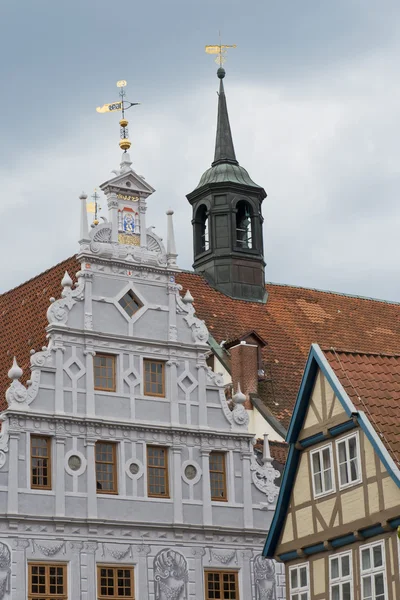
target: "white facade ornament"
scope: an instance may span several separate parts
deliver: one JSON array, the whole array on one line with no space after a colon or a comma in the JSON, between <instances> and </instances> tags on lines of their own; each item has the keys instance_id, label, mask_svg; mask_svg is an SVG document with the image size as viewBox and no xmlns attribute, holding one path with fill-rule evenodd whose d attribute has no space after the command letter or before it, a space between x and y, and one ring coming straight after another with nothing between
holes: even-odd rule
<instances>
[{"instance_id":1,"label":"white facade ornament","mask_svg":"<svg viewBox=\"0 0 400 600\"><path fill-rule=\"evenodd\" d=\"M176 296L177 312L180 314L185 314L184 320L191 329L192 331L192 337L194 342L203 345L207 343L209 336L208 330L204 321L199 319L195 315L195 310L193 304L190 302L184 302L179 293L181 286L177 285Z\"/></svg>"},{"instance_id":2,"label":"white facade ornament","mask_svg":"<svg viewBox=\"0 0 400 600\"><path fill-rule=\"evenodd\" d=\"M275 565L274 561L265 558L260 554L255 557L253 566L254 572L254 578L256 593L256 600L276 600Z\"/></svg>"},{"instance_id":3,"label":"white facade ornament","mask_svg":"<svg viewBox=\"0 0 400 600\"><path fill-rule=\"evenodd\" d=\"M11 566L11 553L9 547L4 543L0 542L0 600L4 598L5 594L10 592Z\"/></svg>"},{"instance_id":4,"label":"white facade ornament","mask_svg":"<svg viewBox=\"0 0 400 600\"><path fill-rule=\"evenodd\" d=\"M59 544L55 546L51 545L51 546L44 545L36 540L32 539L33 554L35 554L37 550L42 554L47 557L51 557L57 555L62 549L65 555L65 543L64 541Z\"/></svg>"},{"instance_id":5,"label":"white facade ornament","mask_svg":"<svg viewBox=\"0 0 400 600\"><path fill-rule=\"evenodd\" d=\"M237 550L233 550L232 552L225 552L222 550L215 550L210 548L209 551L210 558L209 559L209 563L216 561L224 565L229 565L235 558L235 564L238 564Z\"/></svg>"},{"instance_id":6,"label":"white facade ornament","mask_svg":"<svg viewBox=\"0 0 400 600\"><path fill-rule=\"evenodd\" d=\"M171 549L164 549L157 554L154 560L155 599L156 600L188 600L186 586L189 575L187 561L181 554Z\"/></svg>"},{"instance_id":7,"label":"white facade ornament","mask_svg":"<svg viewBox=\"0 0 400 600\"><path fill-rule=\"evenodd\" d=\"M236 424L240 426L244 426L248 427L249 419L248 413L244 407L244 404L246 400L245 394L241 392L240 383L238 383L238 390L234 395L232 399L233 403L233 409L232 413L233 419Z\"/></svg>"},{"instance_id":8,"label":"white facade ornament","mask_svg":"<svg viewBox=\"0 0 400 600\"><path fill-rule=\"evenodd\" d=\"M253 482L257 489L258 489L266 495L269 504L274 504L279 494L279 487L274 484L276 478L280 477L280 472L272 466L272 460L268 460L261 465L257 460L256 456L252 453L250 466Z\"/></svg>"},{"instance_id":9,"label":"white facade ornament","mask_svg":"<svg viewBox=\"0 0 400 600\"><path fill-rule=\"evenodd\" d=\"M72 281L66 272L62 281L63 290L61 299L57 300L50 298L51 305L47 311L47 317L49 324L66 324L69 312L76 302L82 300L85 284L85 279L78 274L78 285L72 290ZM71 280L71 286L69 283Z\"/></svg>"}]
</instances>

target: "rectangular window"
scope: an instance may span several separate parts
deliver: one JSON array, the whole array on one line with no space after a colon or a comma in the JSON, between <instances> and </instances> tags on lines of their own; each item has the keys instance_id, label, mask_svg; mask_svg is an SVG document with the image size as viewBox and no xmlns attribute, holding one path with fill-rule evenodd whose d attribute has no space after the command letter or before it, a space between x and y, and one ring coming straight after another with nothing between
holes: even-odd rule
<instances>
[{"instance_id":1,"label":"rectangular window","mask_svg":"<svg viewBox=\"0 0 400 600\"><path fill-rule=\"evenodd\" d=\"M31 435L31 489L51 489L51 438L42 436L37 436Z\"/></svg>"},{"instance_id":2,"label":"rectangular window","mask_svg":"<svg viewBox=\"0 0 400 600\"><path fill-rule=\"evenodd\" d=\"M333 463L332 454L332 445L330 444L310 453L311 467L312 471L313 483L314 497L325 495L334 491Z\"/></svg>"},{"instance_id":3,"label":"rectangular window","mask_svg":"<svg viewBox=\"0 0 400 600\"><path fill-rule=\"evenodd\" d=\"M205 571L205 580L206 600L239 600L238 579L238 573L234 571Z\"/></svg>"},{"instance_id":4,"label":"rectangular window","mask_svg":"<svg viewBox=\"0 0 400 600\"><path fill-rule=\"evenodd\" d=\"M157 446L147 446L147 479L148 497L162 497L169 498L169 486L168 463L168 448Z\"/></svg>"},{"instance_id":5,"label":"rectangular window","mask_svg":"<svg viewBox=\"0 0 400 600\"><path fill-rule=\"evenodd\" d=\"M111 355L96 353L93 360L94 362L94 387L96 390L100 390L112 392L116 392L116 371L115 367L116 357Z\"/></svg>"},{"instance_id":6,"label":"rectangular window","mask_svg":"<svg viewBox=\"0 0 400 600\"><path fill-rule=\"evenodd\" d=\"M352 566L352 557L351 552L345 552L330 557L330 600L353 600L353 589Z\"/></svg>"},{"instance_id":7,"label":"rectangular window","mask_svg":"<svg viewBox=\"0 0 400 600\"><path fill-rule=\"evenodd\" d=\"M58 564L28 563L28 600L62 600L67 599L67 569L66 565Z\"/></svg>"},{"instance_id":8,"label":"rectangular window","mask_svg":"<svg viewBox=\"0 0 400 600\"><path fill-rule=\"evenodd\" d=\"M148 396L152 396L165 397L165 363L161 361L155 361L147 359L144 359L143 363L144 367L144 394Z\"/></svg>"},{"instance_id":9,"label":"rectangular window","mask_svg":"<svg viewBox=\"0 0 400 600\"><path fill-rule=\"evenodd\" d=\"M384 542L380 541L369 545L361 546L360 551L361 594L361 600L388 600L386 583L385 558Z\"/></svg>"},{"instance_id":10,"label":"rectangular window","mask_svg":"<svg viewBox=\"0 0 400 600\"><path fill-rule=\"evenodd\" d=\"M339 473L339 479L340 489L361 482L360 458L358 438L358 434L353 434L336 442L337 446L337 457Z\"/></svg>"},{"instance_id":11,"label":"rectangular window","mask_svg":"<svg viewBox=\"0 0 400 600\"><path fill-rule=\"evenodd\" d=\"M211 499L215 501L227 501L226 478L226 457L224 452L211 452L209 458L210 483L211 493Z\"/></svg>"},{"instance_id":12,"label":"rectangular window","mask_svg":"<svg viewBox=\"0 0 400 600\"><path fill-rule=\"evenodd\" d=\"M117 468L116 445L115 443L97 441L95 446L96 480L97 493L114 494L118 494L117 483Z\"/></svg>"},{"instance_id":13,"label":"rectangular window","mask_svg":"<svg viewBox=\"0 0 400 600\"><path fill-rule=\"evenodd\" d=\"M134 600L134 572L133 567L98 565L97 570L98 600L104 599L115 600L122 598Z\"/></svg>"},{"instance_id":14,"label":"rectangular window","mask_svg":"<svg viewBox=\"0 0 400 600\"><path fill-rule=\"evenodd\" d=\"M308 563L304 563L293 567L290 567L289 572L290 596L290 600L310 600L309 577L309 567Z\"/></svg>"}]
</instances>

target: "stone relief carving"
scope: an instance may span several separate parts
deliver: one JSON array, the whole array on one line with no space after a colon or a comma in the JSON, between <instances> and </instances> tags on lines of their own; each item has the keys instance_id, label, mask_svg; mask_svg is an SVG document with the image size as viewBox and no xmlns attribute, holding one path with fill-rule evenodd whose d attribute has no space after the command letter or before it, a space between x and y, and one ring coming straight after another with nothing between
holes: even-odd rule
<instances>
[{"instance_id":1,"label":"stone relief carving","mask_svg":"<svg viewBox=\"0 0 400 600\"><path fill-rule=\"evenodd\" d=\"M72 280L67 272L66 272L61 282L63 289L61 296L61 299L57 300L50 298L51 304L47 311L47 317L49 324L66 324L69 312L76 302L83 300L83 293L85 285L85 279L81 276L81 272L78 272L78 285L72 290Z\"/></svg>"},{"instance_id":2,"label":"stone relief carving","mask_svg":"<svg viewBox=\"0 0 400 600\"><path fill-rule=\"evenodd\" d=\"M4 414L0 416L1 431L0 434L0 470L6 462L6 453L8 452L9 430L9 418Z\"/></svg>"},{"instance_id":3,"label":"stone relief carving","mask_svg":"<svg viewBox=\"0 0 400 600\"><path fill-rule=\"evenodd\" d=\"M171 549L164 549L158 553L154 559L155 598L155 600L187 600L187 592L188 570L186 559L179 553Z\"/></svg>"},{"instance_id":4,"label":"stone relief carving","mask_svg":"<svg viewBox=\"0 0 400 600\"><path fill-rule=\"evenodd\" d=\"M176 299L177 313L185 315L184 320L192 331L192 338L195 343L203 345L207 343L209 335L205 322L199 319L195 315L195 310L193 304L193 298L186 293L185 298L181 298L179 291L182 290L182 286L176 284Z\"/></svg>"},{"instance_id":5,"label":"stone relief carving","mask_svg":"<svg viewBox=\"0 0 400 600\"><path fill-rule=\"evenodd\" d=\"M272 461L267 461L263 464L259 463L255 455L251 455L251 460L250 467L252 475L252 479L255 486L263 493L267 496L268 503L273 504L276 500L279 493L279 487L275 485L274 480L280 476L280 472L272 466Z\"/></svg>"},{"instance_id":6,"label":"stone relief carving","mask_svg":"<svg viewBox=\"0 0 400 600\"><path fill-rule=\"evenodd\" d=\"M33 554L35 554L37 550L42 554L47 557L51 557L57 555L62 549L65 555L65 543L64 541L57 545L56 546L52 545L50 546L44 545L33 539L32 540L32 546Z\"/></svg>"},{"instance_id":7,"label":"stone relief carving","mask_svg":"<svg viewBox=\"0 0 400 600\"><path fill-rule=\"evenodd\" d=\"M224 565L229 565L235 558L235 563L238 564L237 552L234 550L230 552L226 552L222 550L215 550L209 547L209 563L216 561Z\"/></svg>"},{"instance_id":8,"label":"stone relief carving","mask_svg":"<svg viewBox=\"0 0 400 600\"><path fill-rule=\"evenodd\" d=\"M254 579L256 594L256 600L276 600L275 566L273 560L266 559L260 554L254 558Z\"/></svg>"},{"instance_id":9,"label":"stone relief carving","mask_svg":"<svg viewBox=\"0 0 400 600\"><path fill-rule=\"evenodd\" d=\"M9 548L5 543L0 542L0 600L4 597L7 592L10 592L11 564L11 553Z\"/></svg>"},{"instance_id":10,"label":"stone relief carving","mask_svg":"<svg viewBox=\"0 0 400 600\"><path fill-rule=\"evenodd\" d=\"M125 548L121 548L117 549L111 545L102 543L102 556L105 556L107 552L116 560L122 560L128 556L132 559L132 548L130 544Z\"/></svg>"}]
</instances>

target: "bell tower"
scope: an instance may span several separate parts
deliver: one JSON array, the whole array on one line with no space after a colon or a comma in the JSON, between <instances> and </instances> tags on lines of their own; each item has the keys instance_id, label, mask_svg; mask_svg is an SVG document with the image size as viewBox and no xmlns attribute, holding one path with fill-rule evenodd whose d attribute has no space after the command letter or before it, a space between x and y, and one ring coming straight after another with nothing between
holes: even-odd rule
<instances>
[{"instance_id":1,"label":"bell tower","mask_svg":"<svg viewBox=\"0 0 400 600\"><path fill-rule=\"evenodd\" d=\"M262 187L253 182L248 173L238 162L236 158L230 126L223 80L226 72L221 65L217 72L220 83L219 87L217 129L214 160L210 168L203 174L197 187L186 196L192 207L193 213L194 269L205 277L213 287L233 298L251 301L265 302L266 298L264 275L263 237L262 228L263 221L261 205L266 193Z\"/></svg>"}]
</instances>

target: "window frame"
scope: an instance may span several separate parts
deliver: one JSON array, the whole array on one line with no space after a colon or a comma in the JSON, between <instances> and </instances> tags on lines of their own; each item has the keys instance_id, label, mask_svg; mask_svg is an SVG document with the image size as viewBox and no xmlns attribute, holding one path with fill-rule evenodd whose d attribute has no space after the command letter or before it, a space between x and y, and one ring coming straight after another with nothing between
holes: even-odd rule
<instances>
[{"instance_id":1,"label":"window frame","mask_svg":"<svg viewBox=\"0 0 400 600\"><path fill-rule=\"evenodd\" d=\"M335 474L335 470L333 454L333 450L332 443L329 443L314 450L310 451L309 455L311 476L312 482L313 492L314 498L318 498L329 495L336 492ZM323 451L328 448L329 449L331 478L332 484L332 488L328 490L323 489L322 491L318 493L316 490L315 481L315 475L313 463L313 456L318 454L320 458L321 471L319 473L324 474L323 464L322 457ZM322 486L324 489L324 479L321 475L321 480Z\"/></svg>"},{"instance_id":2,"label":"window frame","mask_svg":"<svg viewBox=\"0 0 400 600\"><path fill-rule=\"evenodd\" d=\"M354 586L353 567L353 563L352 550L341 552L342 553L334 554L329 556L329 586L330 600L333 598L332 589L335 586L339 585L339 590L340 600L343 600L343 593L342 584L350 583L350 600L353 600L354 596ZM349 556L349 576L342 576L342 568L341 559L345 556ZM331 563L337 558L339 562L339 576L336 578L332 578L331 571Z\"/></svg>"},{"instance_id":3,"label":"window frame","mask_svg":"<svg viewBox=\"0 0 400 600\"><path fill-rule=\"evenodd\" d=\"M210 452L209 457L209 467L210 487L210 491L211 501L220 502L228 502L227 481L227 452L216 450ZM223 475L224 493L224 497L217 497L212 495L211 482L211 472L218 473L222 473ZM223 456L223 471L211 470L210 459L212 454L218 454Z\"/></svg>"},{"instance_id":4,"label":"window frame","mask_svg":"<svg viewBox=\"0 0 400 600\"><path fill-rule=\"evenodd\" d=\"M165 370L166 363L164 360L160 360L151 358L143 358L143 395L149 397L153 397L166 398L166 368ZM149 392L146 391L146 364L152 364L150 363L161 364L162 366L162 392L161 394Z\"/></svg>"},{"instance_id":5,"label":"window frame","mask_svg":"<svg viewBox=\"0 0 400 600\"><path fill-rule=\"evenodd\" d=\"M135 569L133 565L125 565L107 564L99 563L95 565L97 570L96 575L97 589L96 600L117 600L120 598L125 598L128 600L135 600ZM118 574L117 573L118 569L130 570L131 574L131 588L132 594L129 596L119 596L115 594L112 596L107 595L105 596L101 594L101 586L100 582L101 578L101 569L105 569L112 569L114 573L113 581L115 582L118 578ZM117 590L118 586L114 584L114 588Z\"/></svg>"},{"instance_id":6,"label":"window frame","mask_svg":"<svg viewBox=\"0 0 400 600\"><path fill-rule=\"evenodd\" d=\"M221 569L210 568L212 569L204 569L204 582L205 600L211 600L208 594L208 579L207 577L209 573L216 573L222 576L226 574L230 575L235 574L235 592L237 596L236 600L240 600L239 583L239 570L230 569L225 569L219 570ZM221 585L221 591L223 589ZM224 582L220 582L220 584Z\"/></svg>"},{"instance_id":7,"label":"window frame","mask_svg":"<svg viewBox=\"0 0 400 600\"><path fill-rule=\"evenodd\" d=\"M340 438L335 440L336 451L337 471L338 478L339 490L345 489L362 483L361 459L360 448L360 444L358 431L356 431ZM341 479L340 464L339 455L339 446L342 442L346 444L346 450L347 456L346 465L347 475L349 475L350 462L349 445L349 440L354 437L356 441L356 449L357 453L356 457L356 461L358 473L358 477L356 480L341 484Z\"/></svg>"},{"instance_id":8,"label":"window frame","mask_svg":"<svg viewBox=\"0 0 400 600\"><path fill-rule=\"evenodd\" d=\"M116 366L117 355L101 352L96 352L93 358L93 383L95 391L102 391L110 393L115 393L117 390L117 380L116 375L117 371ZM112 359L112 372L113 388L108 388L104 387L96 386L96 368L95 361L96 357L103 357Z\"/></svg>"},{"instance_id":9,"label":"window frame","mask_svg":"<svg viewBox=\"0 0 400 600\"><path fill-rule=\"evenodd\" d=\"M131 319L138 313L141 308L143 308L143 304L131 288L130 288L119 298L118 303L122 309L129 319ZM126 296L129 296L130 300L132 300L137 306L136 310L133 311L132 314L129 313L126 307L130 305L130 303L125 301ZM125 302L125 305L122 303Z\"/></svg>"},{"instance_id":10,"label":"window frame","mask_svg":"<svg viewBox=\"0 0 400 600\"><path fill-rule=\"evenodd\" d=\"M289 567L289 600L293 600L294 596L297 594L299 600L303 600L300 595L307 593L307 600L311 600L310 581L309 562L305 562ZM297 575L299 583L300 581L300 577L299 572L301 568L306 568L307 580L307 587L302 586L298 586L292 589L291 580L291 573L295 570L299 571Z\"/></svg>"},{"instance_id":11,"label":"window frame","mask_svg":"<svg viewBox=\"0 0 400 600\"><path fill-rule=\"evenodd\" d=\"M363 600L364 598L363 580L367 577L371 577L373 583L375 580L375 575L383 574L384 600L388 600L389 596L388 596L387 573L386 563L385 540L379 540L368 544L363 544L359 549L359 557L360 563L359 567L360 587L360 599ZM382 560L382 566L378 567L374 567L372 563L373 559L373 547L381 546ZM362 551L369 548L370 552L370 556L372 559L370 569L363 569L362 562ZM371 600L376 600L376 597L373 585L371 583L372 595Z\"/></svg>"},{"instance_id":12,"label":"window frame","mask_svg":"<svg viewBox=\"0 0 400 600\"><path fill-rule=\"evenodd\" d=\"M34 560L27 563L28 569L28 590L27 596L28 600L53 600L51 599L60 600L68 600L68 564L61 562L54 562L36 561ZM63 580L64 594L61 595L57 593L51 595L48 591L49 585L49 569L52 567L61 567L63 570ZM32 572L31 567L37 567L35 566L45 567L46 571L45 578L46 593L44 594L32 592Z\"/></svg>"},{"instance_id":13,"label":"window frame","mask_svg":"<svg viewBox=\"0 0 400 600\"><path fill-rule=\"evenodd\" d=\"M170 499L169 471L169 447L155 444L146 444L146 465L147 487L147 497L152 498L157 498ZM163 469L164 471L165 484L166 494L156 494L150 492L150 474L152 469ZM165 466L161 466L149 465L149 456L148 449L153 448L160 449L164 451L165 461Z\"/></svg>"},{"instance_id":14,"label":"window frame","mask_svg":"<svg viewBox=\"0 0 400 600\"><path fill-rule=\"evenodd\" d=\"M118 465L117 446L117 442L106 440L97 440L95 444L95 458L96 494L103 494L118 495ZM98 479L97 474L97 464L113 464L113 490L108 490L99 489L97 486ZM113 463L102 461L97 460L97 444L107 444L113 447L112 449Z\"/></svg>"},{"instance_id":15,"label":"window frame","mask_svg":"<svg viewBox=\"0 0 400 600\"><path fill-rule=\"evenodd\" d=\"M52 490L52 437L43 435L31 434L30 437L30 489L43 490ZM33 443L32 443L34 439L42 439L46 440L47 448L47 456L42 458L46 458L48 462L48 485L33 484L33 458L39 458L33 456L32 451Z\"/></svg>"}]
</instances>

